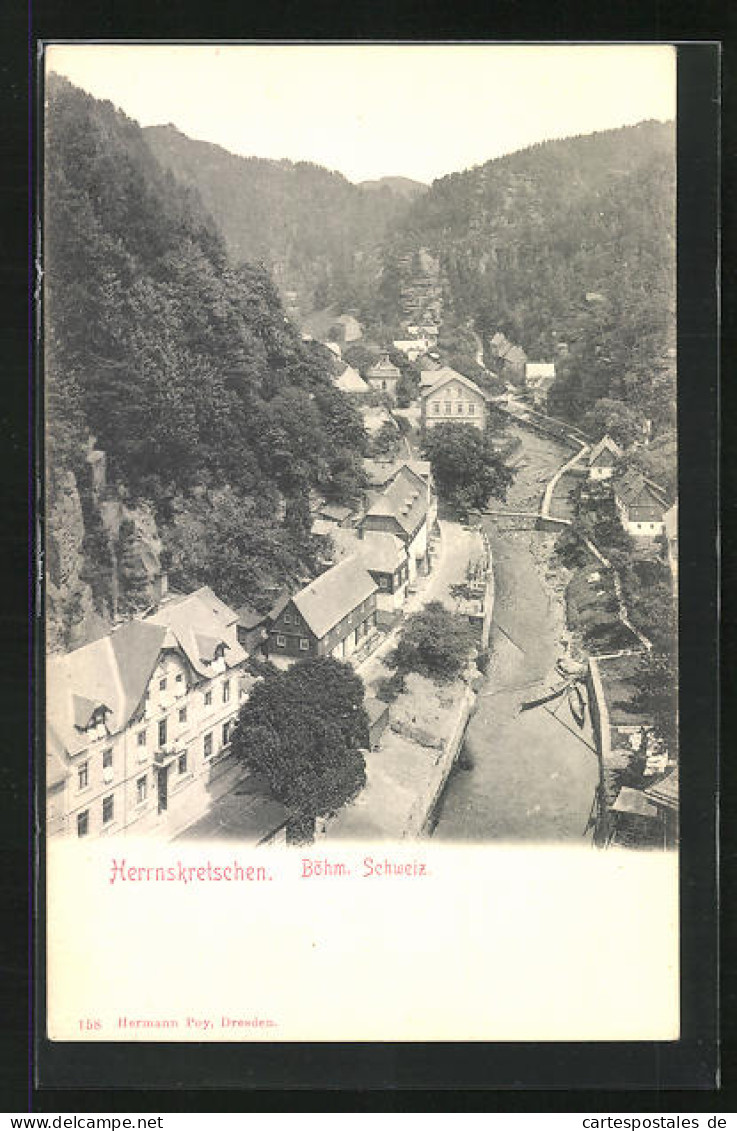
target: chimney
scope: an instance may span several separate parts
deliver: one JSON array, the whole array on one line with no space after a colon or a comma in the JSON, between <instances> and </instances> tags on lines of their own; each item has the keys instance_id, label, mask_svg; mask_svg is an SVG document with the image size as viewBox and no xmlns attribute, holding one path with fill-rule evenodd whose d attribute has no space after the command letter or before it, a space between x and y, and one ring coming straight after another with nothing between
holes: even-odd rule
<instances>
[{"instance_id":1,"label":"chimney","mask_svg":"<svg viewBox=\"0 0 737 1131\"><path fill-rule=\"evenodd\" d=\"M154 595L155 603L157 604L161 603L168 593L168 573L162 569L158 575L154 583Z\"/></svg>"}]
</instances>

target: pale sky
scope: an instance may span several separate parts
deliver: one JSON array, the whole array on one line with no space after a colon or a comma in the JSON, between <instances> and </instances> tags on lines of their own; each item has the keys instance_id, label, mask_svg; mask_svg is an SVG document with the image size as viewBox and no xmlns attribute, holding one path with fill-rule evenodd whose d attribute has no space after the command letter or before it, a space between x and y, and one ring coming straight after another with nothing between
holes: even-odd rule
<instances>
[{"instance_id":1,"label":"pale sky","mask_svg":"<svg viewBox=\"0 0 737 1131\"><path fill-rule=\"evenodd\" d=\"M172 123L191 138L210 141L240 155L311 161L339 171L353 181L397 174L426 182L547 139L588 133L650 119L676 118L676 52L668 45L608 45L604 46L430 45L124 45L60 44L47 47L46 64L98 98L108 99L142 125Z\"/></svg>"}]
</instances>

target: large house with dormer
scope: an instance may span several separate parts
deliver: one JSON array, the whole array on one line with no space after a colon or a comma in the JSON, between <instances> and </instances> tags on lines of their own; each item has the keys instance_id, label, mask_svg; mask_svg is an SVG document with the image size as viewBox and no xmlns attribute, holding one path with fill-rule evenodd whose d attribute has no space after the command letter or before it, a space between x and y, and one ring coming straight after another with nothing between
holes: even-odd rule
<instances>
[{"instance_id":1,"label":"large house with dormer","mask_svg":"<svg viewBox=\"0 0 737 1131\"><path fill-rule=\"evenodd\" d=\"M237 614L205 587L189 595L169 594L151 615L132 620L97 640L64 655L51 656L47 666L47 828L50 836L154 835L167 840L203 814L213 800L233 785L233 772L240 772L231 759L230 736L239 708L253 681L243 670L248 655L237 638Z\"/></svg>"},{"instance_id":2,"label":"large house with dormer","mask_svg":"<svg viewBox=\"0 0 737 1131\"><path fill-rule=\"evenodd\" d=\"M376 497L358 525L359 539L364 539L372 532L392 534L402 542L407 552L409 584L414 583L418 573L426 573L429 567L428 544L429 486L422 477L403 464L382 493Z\"/></svg>"},{"instance_id":3,"label":"large house with dormer","mask_svg":"<svg viewBox=\"0 0 737 1131\"><path fill-rule=\"evenodd\" d=\"M423 373L423 378L434 378L423 382L420 393L421 407L421 426L423 431L444 423L462 424L483 430L486 424L487 404L486 394L471 380L449 368L443 368L433 372Z\"/></svg>"}]
</instances>

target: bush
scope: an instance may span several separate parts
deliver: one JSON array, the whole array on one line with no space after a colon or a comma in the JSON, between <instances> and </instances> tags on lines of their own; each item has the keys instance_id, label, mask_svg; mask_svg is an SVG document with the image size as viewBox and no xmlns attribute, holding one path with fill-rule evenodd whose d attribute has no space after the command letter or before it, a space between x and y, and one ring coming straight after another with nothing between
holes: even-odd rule
<instances>
[{"instance_id":1,"label":"bush","mask_svg":"<svg viewBox=\"0 0 737 1131\"><path fill-rule=\"evenodd\" d=\"M390 665L396 668L398 673L414 672L440 682L449 682L456 678L466 665L470 653L475 644L475 635L465 619L449 611L441 602L429 602L422 611L410 616L401 631L398 644L389 660Z\"/></svg>"},{"instance_id":2,"label":"bush","mask_svg":"<svg viewBox=\"0 0 737 1131\"><path fill-rule=\"evenodd\" d=\"M392 676L382 679L377 686L376 693L377 698L388 703L394 702L404 691L406 686L405 676L401 672L397 671Z\"/></svg>"}]
</instances>

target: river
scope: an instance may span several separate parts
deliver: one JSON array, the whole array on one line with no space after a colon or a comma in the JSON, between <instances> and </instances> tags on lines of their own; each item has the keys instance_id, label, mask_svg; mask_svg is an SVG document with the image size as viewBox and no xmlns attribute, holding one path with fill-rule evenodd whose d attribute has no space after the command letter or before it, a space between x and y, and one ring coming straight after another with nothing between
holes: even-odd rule
<instances>
[{"instance_id":1,"label":"river","mask_svg":"<svg viewBox=\"0 0 737 1131\"><path fill-rule=\"evenodd\" d=\"M548 682L559 682L553 664L564 652L566 636L562 585L550 570L549 561L556 533L496 529L492 520L485 520L494 558L496 597L490 646L491 664L466 733L466 751L471 769L455 769L445 790L437 816L434 839L541 843L591 839L587 827L598 780L598 764L589 725L580 731L572 717L566 697L521 713L520 704ZM521 466L506 503L506 510L536 511L546 481L571 453L554 441L513 424L509 433L519 435L522 444L515 457Z\"/></svg>"}]
</instances>

